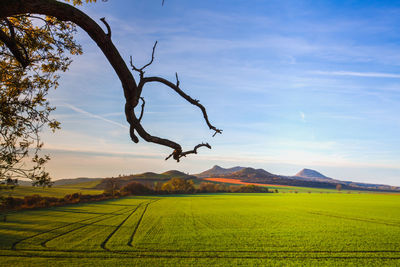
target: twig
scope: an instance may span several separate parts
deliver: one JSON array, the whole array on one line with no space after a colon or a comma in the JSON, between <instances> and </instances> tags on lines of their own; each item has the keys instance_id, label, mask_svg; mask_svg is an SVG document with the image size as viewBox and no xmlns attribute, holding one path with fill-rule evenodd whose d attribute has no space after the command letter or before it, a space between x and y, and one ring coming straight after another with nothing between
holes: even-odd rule
<instances>
[{"instance_id":1,"label":"twig","mask_svg":"<svg viewBox=\"0 0 400 267\"><path fill-rule=\"evenodd\" d=\"M105 25L107 29L106 37L107 36L109 38L111 38L111 28L107 22L106 23L105 17L104 17L100 19Z\"/></svg>"},{"instance_id":2,"label":"twig","mask_svg":"<svg viewBox=\"0 0 400 267\"><path fill-rule=\"evenodd\" d=\"M142 99L141 112L139 118L138 117L139 122L140 122L143 116L145 103L144 97L140 97L141 101Z\"/></svg>"},{"instance_id":3,"label":"twig","mask_svg":"<svg viewBox=\"0 0 400 267\"><path fill-rule=\"evenodd\" d=\"M182 150L177 150L179 149L174 150L165 160L167 160L172 157L178 162L180 161L180 158L185 157L189 154L197 154L197 149L201 147L207 147L207 148L211 149L211 146L207 143L203 143L195 146L194 149L188 151L182 152Z\"/></svg>"},{"instance_id":4,"label":"twig","mask_svg":"<svg viewBox=\"0 0 400 267\"><path fill-rule=\"evenodd\" d=\"M177 85L163 78L159 77L146 77L141 80L142 81L140 82L144 84L150 82L158 82L163 84L169 87L179 94L182 97L190 103L200 108L203 114L203 116L209 128L210 129L214 131L213 138L217 133L222 134L222 130L218 129L209 122L208 116L205 108L201 103L200 105L199 100L195 99L192 98L180 89L179 84L179 80L177 80ZM177 74L176 77L178 77Z\"/></svg>"},{"instance_id":5,"label":"twig","mask_svg":"<svg viewBox=\"0 0 400 267\"><path fill-rule=\"evenodd\" d=\"M130 64L132 68L132 70L139 72L141 77L143 77L144 73L144 69L152 64L154 60L154 57L155 51L158 41L156 41L154 45L152 50L152 54L150 62L146 64L142 67L141 68L137 68L133 63L132 56L130 56Z\"/></svg>"}]
</instances>

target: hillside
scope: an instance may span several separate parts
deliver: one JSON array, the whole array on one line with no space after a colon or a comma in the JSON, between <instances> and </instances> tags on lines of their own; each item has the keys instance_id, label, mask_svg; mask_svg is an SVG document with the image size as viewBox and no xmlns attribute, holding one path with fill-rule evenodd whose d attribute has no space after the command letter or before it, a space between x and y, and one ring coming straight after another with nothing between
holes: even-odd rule
<instances>
[{"instance_id":1,"label":"hillside","mask_svg":"<svg viewBox=\"0 0 400 267\"><path fill-rule=\"evenodd\" d=\"M234 169L223 169L224 171L218 173L220 166L214 166L213 168L204 172L196 176L203 178L213 177L214 178L218 178L236 179L245 182L278 185L294 186L318 188L335 189L337 184L341 184L343 190L359 190L382 191L400 191L400 188L387 185L382 185L361 183L357 183L349 181L342 181L330 178L314 170L308 169L303 169L294 176L286 176L273 174L262 169L246 168L240 167L240 170L231 172L225 171ZM202 176L208 173L212 173L212 175L206 177ZM214 168L218 172L211 172Z\"/></svg>"},{"instance_id":2,"label":"hillside","mask_svg":"<svg viewBox=\"0 0 400 267\"><path fill-rule=\"evenodd\" d=\"M294 179L302 180L315 181L325 182L336 183L340 183L341 181L330 178L324 175L317 171L310 169L303 169L293 176L291 177Z\"/></svg>"},{"instance_id":3,"label":"hillside","mask_svg":"<svg viewBox=\"0 0 400 267\"><path fill-rule=\"evenodd\" d=\"M295 176L304 178L315 179L331 179L322 174L317 171L309 169L302 169L302 170L295 175Z\"/></svg>"},{"instance_id":4,"label":"hillside","mask_svg":"<svg viewBox=\"0 0 400 267\"><path fill-rule=\"evenodd\" d=\"M74 178L66 179L55 180L53 186L58 186L71 185L85 183L97 181L103 179L101 178L91 178L82 177L78 178Z\"/></svg>"},{"instance_id":5,"label":"hillside","mask_svg":"<svg viewBox=\"0 0 400 267\"><path fill-rule=\"evenodd\" d=\"M189 175L179 171L175 170L171 170L160 174L149 172L139 174L123 176L115 178L121 187L133 181L144 183L164 182L169 180L173 178L180 178L190 180L190 179L194 180L198 178L195 176ZM110 178L105 178L97 185L93 188L99 189L103 189L106 187L107 183Z\"/></svg>"},{"instance_id":6,"label":"hillside","mask_svg":"<svg viewBox=\"0 0 400 267\"><path fill-rule=\"evenodd\" d=\"M216 177L220 175L224 175L233 173L241 170L245 168L244 167L236 166L237 167L227 168L223 168L217 165L215 165L210 169L202 172L198 174L194 174L195 176L199 178Z\"/></svg>"}]
</instances>

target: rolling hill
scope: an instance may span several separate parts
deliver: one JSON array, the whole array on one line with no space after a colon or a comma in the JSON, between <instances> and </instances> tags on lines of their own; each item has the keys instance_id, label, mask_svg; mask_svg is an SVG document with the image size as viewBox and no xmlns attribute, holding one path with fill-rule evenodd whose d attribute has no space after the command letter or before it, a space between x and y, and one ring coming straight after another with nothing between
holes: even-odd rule
<instances>
[{"instance_id":1,"label":"rolling hill","mask_svg":"<svg viewBox=\"0 0 400 267\"><path fill-rule=\"evenodd\" d=\"M245 168L244 167L240 167L238 166L230 168L223 168L217 165L214 165L211 169L204 171L198 174L195 174L193 175L199 178L204 178L230 174L241 170Z\"/></svg>"},{"instance_id":2,"label":"rolling hill","mask_svg":"<svg viewBox=\"0 0 400 267\"><path fill-rule=\"evenodd\" d=\"M79 178L75 178L65 179L55 180L53 186L58 186L71 185L83 183L87 183L97 181L103 179L101 178L91 178L81 177Z\"/></svg>"},{"instance_id":3,"label":"rolling hill","mask_svg":"<svg viewBox=\"0 0 400 267\"><path fill-rule=\"evenodd\" d=\"M131 175L123 176L115 178L121 187L133 181L144 183L164 182L169 180L173 178L192 179L193 180L197 179L197 177L192 175L189 175L179 171L175 170L172 170L159 174L151 172L147 172L140 174ZM106 186L110 178L105 178L98 184L93 188L100 189L104 189Z\"/></svg>"},{"instance_id":4,"label":"rolling hill","mask_svg":"<svg viewBox=\"0 0 400 267\"><path fill-rule=\"evenodd\" d=\"M218 178L238 179L243 182L268 184L294 186L320 188L335 189L338 184L341 184L343 190L360 190L381 191L400 192L400 187L396 187L388 185L374 184L361 183L349 181L343 181L330 178L314 170L308 169L303 169L293 176L286 176L274 174L271 173L262 169L256 169L248 167L237 167L225 169L216 165L212 168L196 175L198 178L209 178L207 177ZM241 168L235 172L235 168Z\"/></svg>"}]
</instances>

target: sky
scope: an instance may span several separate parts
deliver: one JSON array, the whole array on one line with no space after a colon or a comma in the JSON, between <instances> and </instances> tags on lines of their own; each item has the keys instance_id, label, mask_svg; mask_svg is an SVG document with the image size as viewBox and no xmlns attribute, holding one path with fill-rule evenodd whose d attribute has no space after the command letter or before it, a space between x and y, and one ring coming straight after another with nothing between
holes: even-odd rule
<instances>
[{"instance_id":1,"label":"sky","mask_svg":"<svg viewBox=\"0 0 400 267\"><path fill-rule=\"evenodd\" d=\"M212 137L199 109L187 102L169 88L155 84L145 87L143 93L146 103L143 125L149 133L176 141L186 150L202 142L208 142L213 149L202 148L197 155L190 155L178 163L164 158L171 153L171 149L140 140L139 144L132 143L124 116L124 98L120 81L100 50L81 29L75 38L83 47L84 55L75 57L69 71L60 75L60 86L47 97L58 108L52 115L61 122L62 129L54 134L47 130L43 133L44 149L52 158L47 168L55 179L78 177L105 177L149 171L160 172L175 169L189 173L197 173L218 165L223 167L242 166L261 168L276 174L293 175L304 168L314 169L329 177L337 179L400 185L400 1L284 1L206 0L200 1L166 0L163 7L160 1L110 0L84 5L81 9L101 24L100 18L104 16L112 28L112 40L128 64L130 55L137 66L144 65L150 60L153 43L158 40L154 63L145 71L148 76L159 76L175 81L175 71L179 74L181 88L206 107L212 124L223 130L223 134Z\"/></svg>"}]
</instances>

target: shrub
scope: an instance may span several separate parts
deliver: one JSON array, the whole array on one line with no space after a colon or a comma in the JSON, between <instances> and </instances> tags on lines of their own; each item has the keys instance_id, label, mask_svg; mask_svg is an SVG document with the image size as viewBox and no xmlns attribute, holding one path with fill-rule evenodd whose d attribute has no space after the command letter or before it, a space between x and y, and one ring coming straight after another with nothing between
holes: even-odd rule
<instances>
[{"instance_id":1,"label":"shrub","mask_svg":"<svg viewBox=\"0 0 400 267\"><path fill-rule=\"evenodd\" d=\"M168 193L176 193L180 194L185 193L194 193L195 191L194 184L192 180L185 180L181 178L173 178L162 185L162 190Z\"/></svg>"},{"instance_id":2,"label":"shrub","mask_svg":"<svg viewBox=\"0 0 400 267\"><path fill-rule=\"evenodd\" d=\"M122 194L125 195L145 195L154 193L154 191L148 187L138 182L133 181L124 186L121 190Z\"/></svg>"},{"instance_id":3,"label":"shrub","mask_svg":"<svg viewBox=\"0 0 400 267\"><path fill-rule=\"evenodd\" d=\"M200 192L215 193L220 191L220 189L219 184L208 182L201 182L199 186L199 190Z\"/></svg>"}]
</instances>

